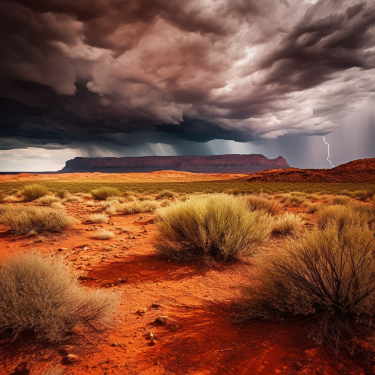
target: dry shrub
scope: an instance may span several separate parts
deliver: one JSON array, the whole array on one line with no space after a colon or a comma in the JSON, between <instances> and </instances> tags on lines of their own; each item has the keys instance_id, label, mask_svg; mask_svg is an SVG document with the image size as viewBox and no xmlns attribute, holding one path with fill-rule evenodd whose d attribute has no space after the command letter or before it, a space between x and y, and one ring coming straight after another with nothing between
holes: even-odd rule
<instances>
[{"instance_id":1,"label":"dry shrub","mask_svg":"<svg viewBox=\"0 0 375 375\"><path fill-rule=\"evenodd\" d=\"M58 202L53 202L55 203L52 203L50 207L56 209L64 209L64 205Z\"/></svg>"},{"instance_id":2,"label":"dry shrub","mask_svg":"<svg viewBox=\"0 0 375 375\"><path fill-rule=\"evenodd\" d=\"M338 195L334 197L332 204L337 205L344 205L348 203L351 199L351 198L345 195Z\"/></svg>"},{"instance_id":3,"label":"dry shrub","mask_svg":"<svg viewBox=\"0 0 375 375\"><path fill-rule=\"evenodd\" d=\"M282 206L281 206L279 202L269 200L269 199L262 197L251 195L245 197L248 205L251 211L262 210L272 215L277 215L280 211Z\"/></svg>"},{"instance_id":4,"label":"dry shrub","mask_svg":"<svg viewBox=\"0 0 375 375\"><path fill-rule=\"evenodd\" d=\"M23 189L20 192L25 201L32 201L34 200L42 197L49 194L49 190L44 186L39 184L33 184L27 186Z\"/></svg>"},{"instance_id":5,"label":"dry shrub","mask_svg":"<svg viewBox=\"0 0 375 375\"><path fill-rule=\"evenodd\" d=\"M319 205L315 203L307 202L306 202L302 205L307 208L307 212L311 214L313 214L317 212L319 208Z\"/></svg>"},{"instance_id":6,"label":"dry shrub","mask_svg":"<svg viewBox=\"0 0 375 375\"><path fill-rule=\"evenodd\" d=\"M230 195L234 195L236 196L241 194L241 190L237 189L227 189L223 192L226 194Z\"/></svg>"},{"instance_id":7,"label":"dry shrub","mask_svg":"<svg viewBox=\"0 0 375 375\"><path fill-rule=\"evenodd\" d=\"M295 193L290 193L288 197L286 197L285 204L289 206L296 206L304 203L306 200L305 196L299 195L298 195Z\"/></svg>"},{"instance_id":8,"label":"dry shrub","mask_svg":"<svg viewBox=\"0 0 375 375\"><path fill-rule=\"evenodd\" d=\"M272 229L271 219L268 214L263 211L249 211L245 199L224 194L212 194L207 196L191 196L189 200L171 205L158 211L156 216L158 231L155 246L159 251L170 259L187 260L199 258L208 264L213 260L221 261L252 254L257 246L269 237Z\"/></svg>"},{"instance_id":9,"label":"dry shrub","mask_svg":"<svg viewBox=\"0 0 375 375\"><path fill-rule=\"evenodd\" d=\"M349 204L349 208L364 217L370 225L375 224L375 206L366 204L365 203L355 202L350 202Z\"/></svg>"},{"instance_id":10,"label":"dry shrub","mask_svg":"<svg viewBox=\"0 0 375 375\"><path fill-rule=\"evenodd\" d=\"M164 190L160 192L156 197L157 200L162 199L171 199L175 197L175 193L169 190Z\"/></svg>"},{"instance_id":11,"label":"dry shrub","mask_svg":"<svg viewBox=\"0 0 375 375\"><path fill-rule=\"evenodd\" d=\"M24 254L10 258L0 268L0 332L10 328L15 338L23 331L34 331L38 338L56 342L61 340L77 326L85 325L89 327L103 328L109 325L118 304L118 298L101 290L91 291L80 286L68 267L60 260L45 259L39 254Z\"/></svg>"},{"instance_id":12,"label":"dry shrub","mask_svg":"<svg viewBox=\"0 0 375 375\"><path fill-rule=\"evenodd\" d=\"M321 197L319 195L315 194L309 194L305 196L305 198L313 202L321 199Z\"/></svg>"},{"instance_id":13,"label":"dry shrub","mask_svg":"<svg viewBox=\"0 0 375 375\"><path fill-rule=\"evenodd\" d=\"M160 207L166 207L170 205L171 203L171 201L167 199L166 200L162 200L160 203Z\"/></svg>"},{"instance_id":14,"label":"dry shrub","mask_svg":"<svg viewBox=\"0 0 375 375\"><path fill-rule=\"evenodd\" d=\"M99 230L99 231L95 233L95 238L98 239L105 240L112 239L115 235L114 233L108 230L102 229L104 230Z\"/></svg>"},{"instance_id":15,"label":"dry shrub","mask_svg":"<svg viewBox=\"0 0 375 375\"><path fill-rule=\"evenodd\" d=\"M369 219L368 216L354 209L353 206L331 205L322 208L317 212L318 218L318 224L319 228L323 229L331 223L329 222L334 222L338 224L341 228L348 227L352 225L359 225L363 227L367 227Z\"/></svg>"},{"instance_id":16,"label":"dry shrub","mask_svg":"<svg viewBox=\"0 0 375 375\"><path fill-rule=\"evenodd\" d=\"M12 195L8 196L6 196L3 200L2 202L5 203L12 203L21 202L19 201L21 200L16 197Z\"/></svg>"},{"instance_id":17,"label":"dry shrub","mask_svg":"<svg viewBox=\"0 0 375 375\"><path fill-rule=\"evenodd\" d=\"M115 196L111 196L106 199L106 200L110 202L113 201L121 203L123 203L127 201L127 198L125 197Z\"/></svg>"},{"instance_id":18,"label":"dry shrub","mask_svg":"<svg viewBox=\"0 0 375 375\"><path fill-rule=\"evenodd\" d=\"M0 209L0 222L10 226L17 234L26 234L32 231L38 232L60 230L76 223L76 219L67 215L64 210L49 208L51 207L17 206L18 207L5 206Z\"/></svg>"},{"instance_id":19,"label":"dry shrub","mask_svg":"<svg viewBox=\"0 0 375 375\"><path fill-rule=\"evenodd\" d=\"M62 199L66 199L70 194L71 193L67 190L59 190L61 191L57 191L55 195L60 198Z\"/></svg>"},{"instance_id":20,"label":"dry shrub","mask_svg":"<svg viewBox=\"0 0 375 375\"><path fill-rule=\"evenodd\" d=\"M119 190L111 187L107 187L105 186L97 189L92 190L91 193L91 194L94 199L101 200L105 200L110 197L112 196L116 196L120 195L120 194Z\"/></svg>"},{"instance_id":21,"label":"dry shrub","mask_svg":"<svg viewBox=\"0 0 375 375\"><path fill-rule=\"evenodd\" d=\"M352 197L359 198L357 199L363 200L370 199L374 194L374 190L356 190L352 193Z\"/></svg>"},{"instance_id":22,"label":"dry shrub","mask_svg":"<svg viewBox=\"0 0 375 375\"><path fill-rule=\"evenodd\" d=\"M290 213L285 213L285 214L276 218L275 219L273 225L273 233L285 235L296 235L302 230L304 222L303 221L299 215L295 215Z\"/></svg>"},{"instance_id":23,"label":"dry shrub","mask_svg":"<svg viewBox=\"0 0 375 375\"><path fill-rule=\"evenodd\" d=\"M121 194L125 197L131 196L135 196L137 193L133 191L129 190L126 191Z\"/></svg>"},{"instance_id":24,"label":"dry shrub","mask_svg":"<svg viewBox=\"0 0 375 375\"><path fill-rule=\"evenodd\" d=\"M62 200L54 196L48 195L43 197L42 197L36 200L35 199L35 203L45 206L50 206L54 203L60 202Z\"/></svg>"},{"instance_id":25,"label":"dry shrub","mask_svg":"<svg viewBox=\"0 0 375 375\"><path fill-rule=\"evenodd\" d=\"M349 197L353 197L353 192L346 190L341 190L340 193L340 195L344 195Z\"/></svg>"},{"instance_id":26,"label":"dry shrub","mask_svg":"<svg viewBox=\"0 0 375 375\"><path fill-rule=\"evenodd\" d=\"M146 212L152 212L156 210L156 209L160 207L160 203L159 202L151 201L133 201L135 202L131 202L120 204L118 207L118 211L123 213L126 214L130 214Z\"/></svg>"},{"instance_id":27,"label":"dry shrub","mask_svg":"<svg viewBox=\"0 0 375 375\"><path fill-rule=\"evenodd\" d=\"M0 203L4 202L4 200L7 196L7 194L5 192L1 191L0 192Z\"/></svg>"},{"instance_id":28,"label":"dry shrub","mask_svg":"<svg viewBox=\"0 0 375 375\"><path fill-rule=\"evenodd\" d=\"M137 198L139 199L136 200L141 201L145 201L152 200L153 198L152 196L148 195L144 195ZM154 199L158 199L157 197Z\"/></svg>"},{"instance_id":29,"label":"dry shrub","mask_svg":"<svg viewBox=\"0 0 375 375\"><path fill-rule=\"evenodd\" d=\"M79 202L79 203L83 202L83 199L81 197L70 194L63 200L66 202Z\"/></svg>"},{"instance_id":30,"label":"dry shrub","mask_svg":"<svg viewBox=\"0 0 375 375\"><path fill-rule=\"evenodd\" d=\"M89 217L89 220L93 223L104 223L108 222L109 219L107 215L103 213L99 214L94 214Z\"/></svg>"},{"instance_id":31,"label":"dry shrub","mask_svg":"<svg viewBox=\"0 0 375 375\"><path fill-rule=\"evenodd\" d=\"M249 317L278 318L288 315L302 315L315 317L315 323L310 332L311 336L319 342L325 342L337 351L344 338L354 338L355 323L373 324L375 320L374 304L375 300L375 244L373 234L370 230L355 226L346 227L344 230L332 221L324 230L314 229L310 232L306 232L305 237L290 242L289 246L274 252L264 252L255 257L255 263L260 268L259 279L260 283L255 287L249 287L244 290L252 298L248 301L247 312Z\"/></svg>"},{"instance_id":32,"label":"dry shrub","mask_svg":"<svg viewBox=\"0 0 375 375\"><path fill-rule=\"evenodd\" d=\"M101 206L104 211L108 214L112 215L116 214L119 203L117 200L113 200L109 201L108 200L100 203Z\"/></svg>"}]
</instances>

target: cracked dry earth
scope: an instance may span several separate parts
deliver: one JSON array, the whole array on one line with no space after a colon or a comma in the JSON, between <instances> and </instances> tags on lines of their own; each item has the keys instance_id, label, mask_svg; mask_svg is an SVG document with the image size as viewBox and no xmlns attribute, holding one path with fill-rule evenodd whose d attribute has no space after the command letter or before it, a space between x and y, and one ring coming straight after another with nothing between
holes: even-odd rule
<instances>
[{"instance_id":1,"label":"cracked dry earth","mask_svg":"<svg viewBox=\"0 0 375 375\"><path fill-rule=\"evenodd\" d=\"M122 291L122 301L117 314L117 322L114 328L104 332L78 331L66 341L58 345L42 343L36 344L32 337L24 335L12 343L6 333L0 336L0 375L20 374L14 370L20 364L26 362L28 370L24 374L41 374L51 365L64 369L64 374L82 375L87 374L99 375L122 374L129 375L158 374L171 375L194 374L198 375L213 374L257 374L261 375L280 374L310 374L351 375L373 374L372 360L363 353L352 355L344 350L338 358L326 346L318 346L308 338L306 332L307 322L300 319L293 319L282 322L272 322L257 320L235 323L231 319L234 304L240 295L239 285L252 282L255 271L249 263L223 265L213 269L204 268L198 264L184 264L169 262L158 255L153 247L153 237L156 231L153 214L113 215L107 224L93 225L88 222L89 215L100 210L98 202L96 207L88 207L83 203L71 202L66 204L66 212L80 220L80 224L60 233L43 234L33 238L13 235L9 228L0 225L0 261L10 255L21 252L39 252L46 255L61 254L69 265L80 273L80 283L88 288L106 288L109 293ZM105 241L93 238L97 226L109 229L116 234L113 239ZM280 237L272 237L265 246L282 246L284 239ZM74 354L79 357L71 364L64 363L63 358L68 354ZM168 316L167 325L155 324L155 317ZM155 340L150 340L150 333L154 334Z\"/></svg>"}]
</instances>

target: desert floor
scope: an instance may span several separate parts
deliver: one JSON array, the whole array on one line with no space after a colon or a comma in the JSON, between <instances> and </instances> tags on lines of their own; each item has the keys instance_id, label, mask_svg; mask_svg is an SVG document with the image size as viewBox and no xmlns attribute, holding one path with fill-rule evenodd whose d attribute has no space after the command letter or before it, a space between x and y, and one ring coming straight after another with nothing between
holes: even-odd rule
<instances>
[{"instance_id":1,"label":"desert floor","mask_svg":"<svg viewBox=\"0 0 375 375\"><path fill-rule=\"evenodd\" d=\"M87 207L84 202L65 202L65 211L79 220L79 224L59 233L43 233L34 237L14 235L8 226L0 225L0 262L11 255L22 252L37 252L47 255L62 255L71 268L79 273L80 283L88 288L106 288L109 293L122 292L122 302L118 311L114 328L101 332L78 331L62 344L37 343L30 335L22 335L12 343L6 331L0 337L0 375L22 374L14 371L18 364L26 362L31 374L41 374L52 365L64 369L64 374L84 375L129 374L182 374L259 374L263 375L278 374L371 374L374 368L373 357L366 347L352 355L345 347L338 357L325 345L318 345L307 337L308 321L298 318L280 322L254 320L236 323L235 316L237 304L241 297L240 285L253 283L256 279L256 271L249 260L242 263L234 263L208 268L198 263L185 263L169 262L158 254L153 246L153 238L157 230L151 213L124 215L111 215L108 224L91 224L89 215L102 211L98 200L94 207ZM303 213L307 227L314 224L315 216L299 206L287 208L288 212ZM117 235L111 240L97 240L93 235L98 228L110 229ZM283 246L287 238L280 236L272 236L264 245L265 249ZM79 358L71 364L64 363L66 354L75 354ZM155 324L155 317L168 316L167 325ZM156 336L155 342L148 340L151 332Z\"/></svg>"}]
</instances>

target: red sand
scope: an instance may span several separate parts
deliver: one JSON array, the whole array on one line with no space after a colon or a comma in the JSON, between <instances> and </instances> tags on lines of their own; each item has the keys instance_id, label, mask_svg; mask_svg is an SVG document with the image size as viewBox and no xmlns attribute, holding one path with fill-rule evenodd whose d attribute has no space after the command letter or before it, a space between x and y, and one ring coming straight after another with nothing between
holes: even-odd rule
<instances>
[{"instance_id":1,"label":"red sand","mask_svg":"<svg viewBox=\"0 0 375 375\"><path fill-rule=\"evenodd\" d=\"M65 255L69 265L86 276L80 282L88 288L107 288L108 293L122 291L122 303L117 314L118 324L115 328L102 333L79 331L79 335L60 345L37 344L27 336L22 336L12 344L6 334L0 335L0 375L12 374L19 363L26 362L33 366L31 374L39 374L52 363L64 368L67 374L81 375L92 374L96 375L123 374L136 375L153 374L184 375L229 374L233 375L244 374L322 374L339 375L372 373L364 355L350 355L346 349L339 358L324 346L320 346L307 338L306 329L307 323L297 319L281 322L271 322L256 320L236 324L232 322L233 304L239 296L238 285L252 283L254 272L251 264L227 264L215 269L208 269L196 264L181 264L167 261L156 254L152 244L156 229L152 214L115 215L103 227L113 230L117 236L107 241L92 239L95 231L85 231L91 227L102 226L88 224L87 219L92 212L99 212L99 207L90 208L81 203L73 202L65 204L67 212L79 219L81 223L61 233L42 234L33 239L22 236L14 236L6 226L0 226L0 261L10 255L21 252L37 252L47 255L59 253ZM78 361L68 365L61 363L68 352L79 356ZM170 320L165 327L153 323L158 315L167 315ZM282 246L285 240L275 236L267 243L267 247ZM151 331L157 337L157 344L151 347L147 337ZM120 234L119 227L129 229L131 234ZM143 315L137 312L142 308L148 309ZM84 245L88 246L88 250L83 250ZM161 306L152 307L155 303Z\"/></svg>"}]
</instances>

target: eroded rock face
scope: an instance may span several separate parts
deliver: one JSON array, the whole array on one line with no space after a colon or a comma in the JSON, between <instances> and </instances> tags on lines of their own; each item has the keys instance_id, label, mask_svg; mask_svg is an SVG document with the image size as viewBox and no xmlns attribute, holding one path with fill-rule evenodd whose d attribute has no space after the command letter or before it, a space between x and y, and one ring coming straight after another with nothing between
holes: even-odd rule
<instances>
[{"instance_id":1,"label":"eroded rock face","mask_svg":"<svg viewBox=\"0 0 375 375\"><path fill-rule=\"evenodd\" d=\"M290 167L287 162L281 155L275 159L271 159L259 154L251 154L249 155L219 155L197 156L167 156L127 157L117 158L113 157L95 158L86 158L78 157L67 161L65 166L60 172L64 173L77 172L148 172L164 170L171 170L192 172L227 173L251 173L268 169L281 169Z\"/></svg>"},{"instance_id":2,"label":"eroded rock face","mask_svg":"<svg viewBox=\"0 0 375 375\"><path fill-rule=\"evenodd\" d=\"M328 182L367 183L375 183L375 158L370 158L368 159L360 159L329 169L305 169L289 168L281 170L269 170L253 174L249 177L249 181L254 182Z\"/></svg>"}]
</instances>

